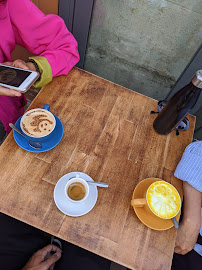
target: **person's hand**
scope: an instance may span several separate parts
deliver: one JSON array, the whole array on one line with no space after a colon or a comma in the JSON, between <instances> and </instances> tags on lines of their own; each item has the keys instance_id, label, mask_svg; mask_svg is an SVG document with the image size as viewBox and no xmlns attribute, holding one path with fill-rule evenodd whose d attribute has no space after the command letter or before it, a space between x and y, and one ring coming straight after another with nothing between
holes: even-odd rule
<instances>
[{"instance_id":1,"label":"person's hand","mask_svg":"<svg viewBox=\"0 0 202 270\"><path fill-rule=\"evenodd\" d=\"M177 232L175 247L174 252L179 254L184 255L193 249L194 246L197 240L201 225L201 199L202 197L201 192L192 187L188 182L184 181L183 183L184 199L184 210L183 219Z\"/></svg>"},{"instance_id":2,"label":"person's hand","mask_svg":"<svg viewBox=\"0 0 202 270\"><path fill-rule=\"evenodd\" d=\"M179 254L184 255L193 249L193 248L195 244L196 243L200 228L200 224L198 225L190 220L191 221L182 221L182 223L180 223L180 226L177 232L177 233L174 252Z\"/></svg>"},{"instance_id":3,"label":"person's hand","mask_svg":"<svg viewBox=\"0 0 202 270\"><path fill-rule=\"evenodd\" d=\"M54 245L49 245L43 248L44 249L39 250L35 253L33 255L29 260L22 270L53 270L54 268L55 262L56 262L60 259L61 255L61 249ZM50 252L55 252L52 256L51 253L47 260L45 260L47 255Z\"/></svg>"},{"instance_id":4,"label":"person's hand","mask_svg":"<svg viewBox=\"0 0 202 270\"><path fill-rule=\"evenodd\" d=\"M18 59L12 62L6 62L2 64L18 68L29 70L36 71L35 65L33 63L29 62L25 62L22 60Z\"/></svg>"},{"instance_id":5,"label":"person's hand","mask_svg":"<svg viewBox=\"0 0 202 270\"><path fill-rule=\"evenodd\" d=\"M21 93L17 91L10 89L0 86L0 95L7 96L12 96L10 97L19 96L17 97L21 96Z\"/></svg>"},{"instance_id":6,"label":"person's hand","mask_svg":"<svg viewBox=\"0 0 202 270\"><path fill-rule=\"evenodd\" d=\"M36 69L33 63L27 62L29 63L27 63L22 60L18 59L13 62L5 62L2 64L9 66L15 67L28 70L36 71ZM17 91L0 86L0 95L7 96L19 96L17 97L21 96L21 93Z\"/></svg>"}]
</instances>

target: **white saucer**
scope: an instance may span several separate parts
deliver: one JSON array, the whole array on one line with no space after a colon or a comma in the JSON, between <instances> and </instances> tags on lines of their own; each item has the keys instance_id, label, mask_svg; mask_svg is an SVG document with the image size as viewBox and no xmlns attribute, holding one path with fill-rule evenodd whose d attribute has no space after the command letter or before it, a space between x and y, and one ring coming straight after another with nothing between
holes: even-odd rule
<instances>
[{"instance_id":1,"label":"white saucer","mask_svg":"<svg viewBox=\"0 0 202 270\"><path fill-rule=\"evenodd\" d=\"M75 177L79 174L82 179L94 182L92 178L86 174L81 172L71 172L61 177L57 183L56 183L54 191L54 200L56 205L61 212L69 216L76 217L84 215L91 211L92 209L95 205L97 200L98 194L97 187L93 185L89 185L89 194L87 198L82 202L73 202L69 201L65 194L65 191L64 191L66 183L68 182L70 178Z\"/></svg>"}]
</instances>

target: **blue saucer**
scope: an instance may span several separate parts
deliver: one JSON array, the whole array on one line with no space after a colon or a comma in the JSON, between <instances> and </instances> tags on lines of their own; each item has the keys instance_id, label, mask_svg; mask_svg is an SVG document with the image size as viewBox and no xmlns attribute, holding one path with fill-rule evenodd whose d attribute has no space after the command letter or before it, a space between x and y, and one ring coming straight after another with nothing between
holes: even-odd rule
<instances>
[{"instance_id":1,"label":"blue saucer","mask_svg":"<svg viewBox=\"0 0 202 270\"><path fill-rule=\"evenodd\" d=\"M41 149L35 149L31 147L26 139L14 130L13 131L13 135L16 142L21 148L27 151L36 153L45 152L50 150L57 146L61 140L63 136L63 126L60 120L57 116L54 115L56 120L56 125L54 131L53 130L53 135L49 141L41 143L42 147ZM15 126L21 131L20 124L21 117L16 121Z\"/></svg>"}]
</instances>

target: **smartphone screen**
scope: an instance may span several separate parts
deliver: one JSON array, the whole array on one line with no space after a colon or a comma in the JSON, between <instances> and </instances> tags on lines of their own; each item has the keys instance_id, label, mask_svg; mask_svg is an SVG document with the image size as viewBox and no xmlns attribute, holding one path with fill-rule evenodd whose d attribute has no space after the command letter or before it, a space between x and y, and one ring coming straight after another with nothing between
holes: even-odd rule
<instances>
[{"instance_id":1,"label":"smartphone screen","mask_svg":"<svg viewBox=\"0 0 202 270\"><path fill-rule=\"evenodd\" d=\"M31 71L16 69L14 69L8 68L4 66L0 66L0 83L16 87L19 87L22 83L31 73Z\"/></svg>"},{"instance_id":2,"label":"smartphone screen","mask_svg":"<svg viewBox=\"0 0 202 270\"><path fill-rule=\"evenodd\" d=\"M27 91L31 86L39 77L39 73L34 71L17 68L0 64L0 86L1 86L19 91L23 93Z\"/></svg>"}]
</instances>

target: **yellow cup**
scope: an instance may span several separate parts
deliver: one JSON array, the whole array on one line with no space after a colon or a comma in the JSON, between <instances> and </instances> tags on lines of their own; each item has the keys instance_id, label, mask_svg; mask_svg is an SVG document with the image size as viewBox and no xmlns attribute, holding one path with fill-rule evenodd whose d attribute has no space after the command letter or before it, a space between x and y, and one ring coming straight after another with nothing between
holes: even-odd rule
<instances>
[{"instance_id":1,"label":"yellow cup","mask_svg":"<svg viewBox=\"0 0 202 270\"><path fill-rule=\"evenodd\" d=\"M165 181L161 180L162 181L156 181L150 185L144 193L143 198L139 198L133 199L131 201L131 205L134 207L144 207L147 212L152 215L154 215L160 218L165 219L170 219L176 216L179 212L181 208L181 199L179 194L175 187L169 183Z\"/></svg>"}]
</instances>

